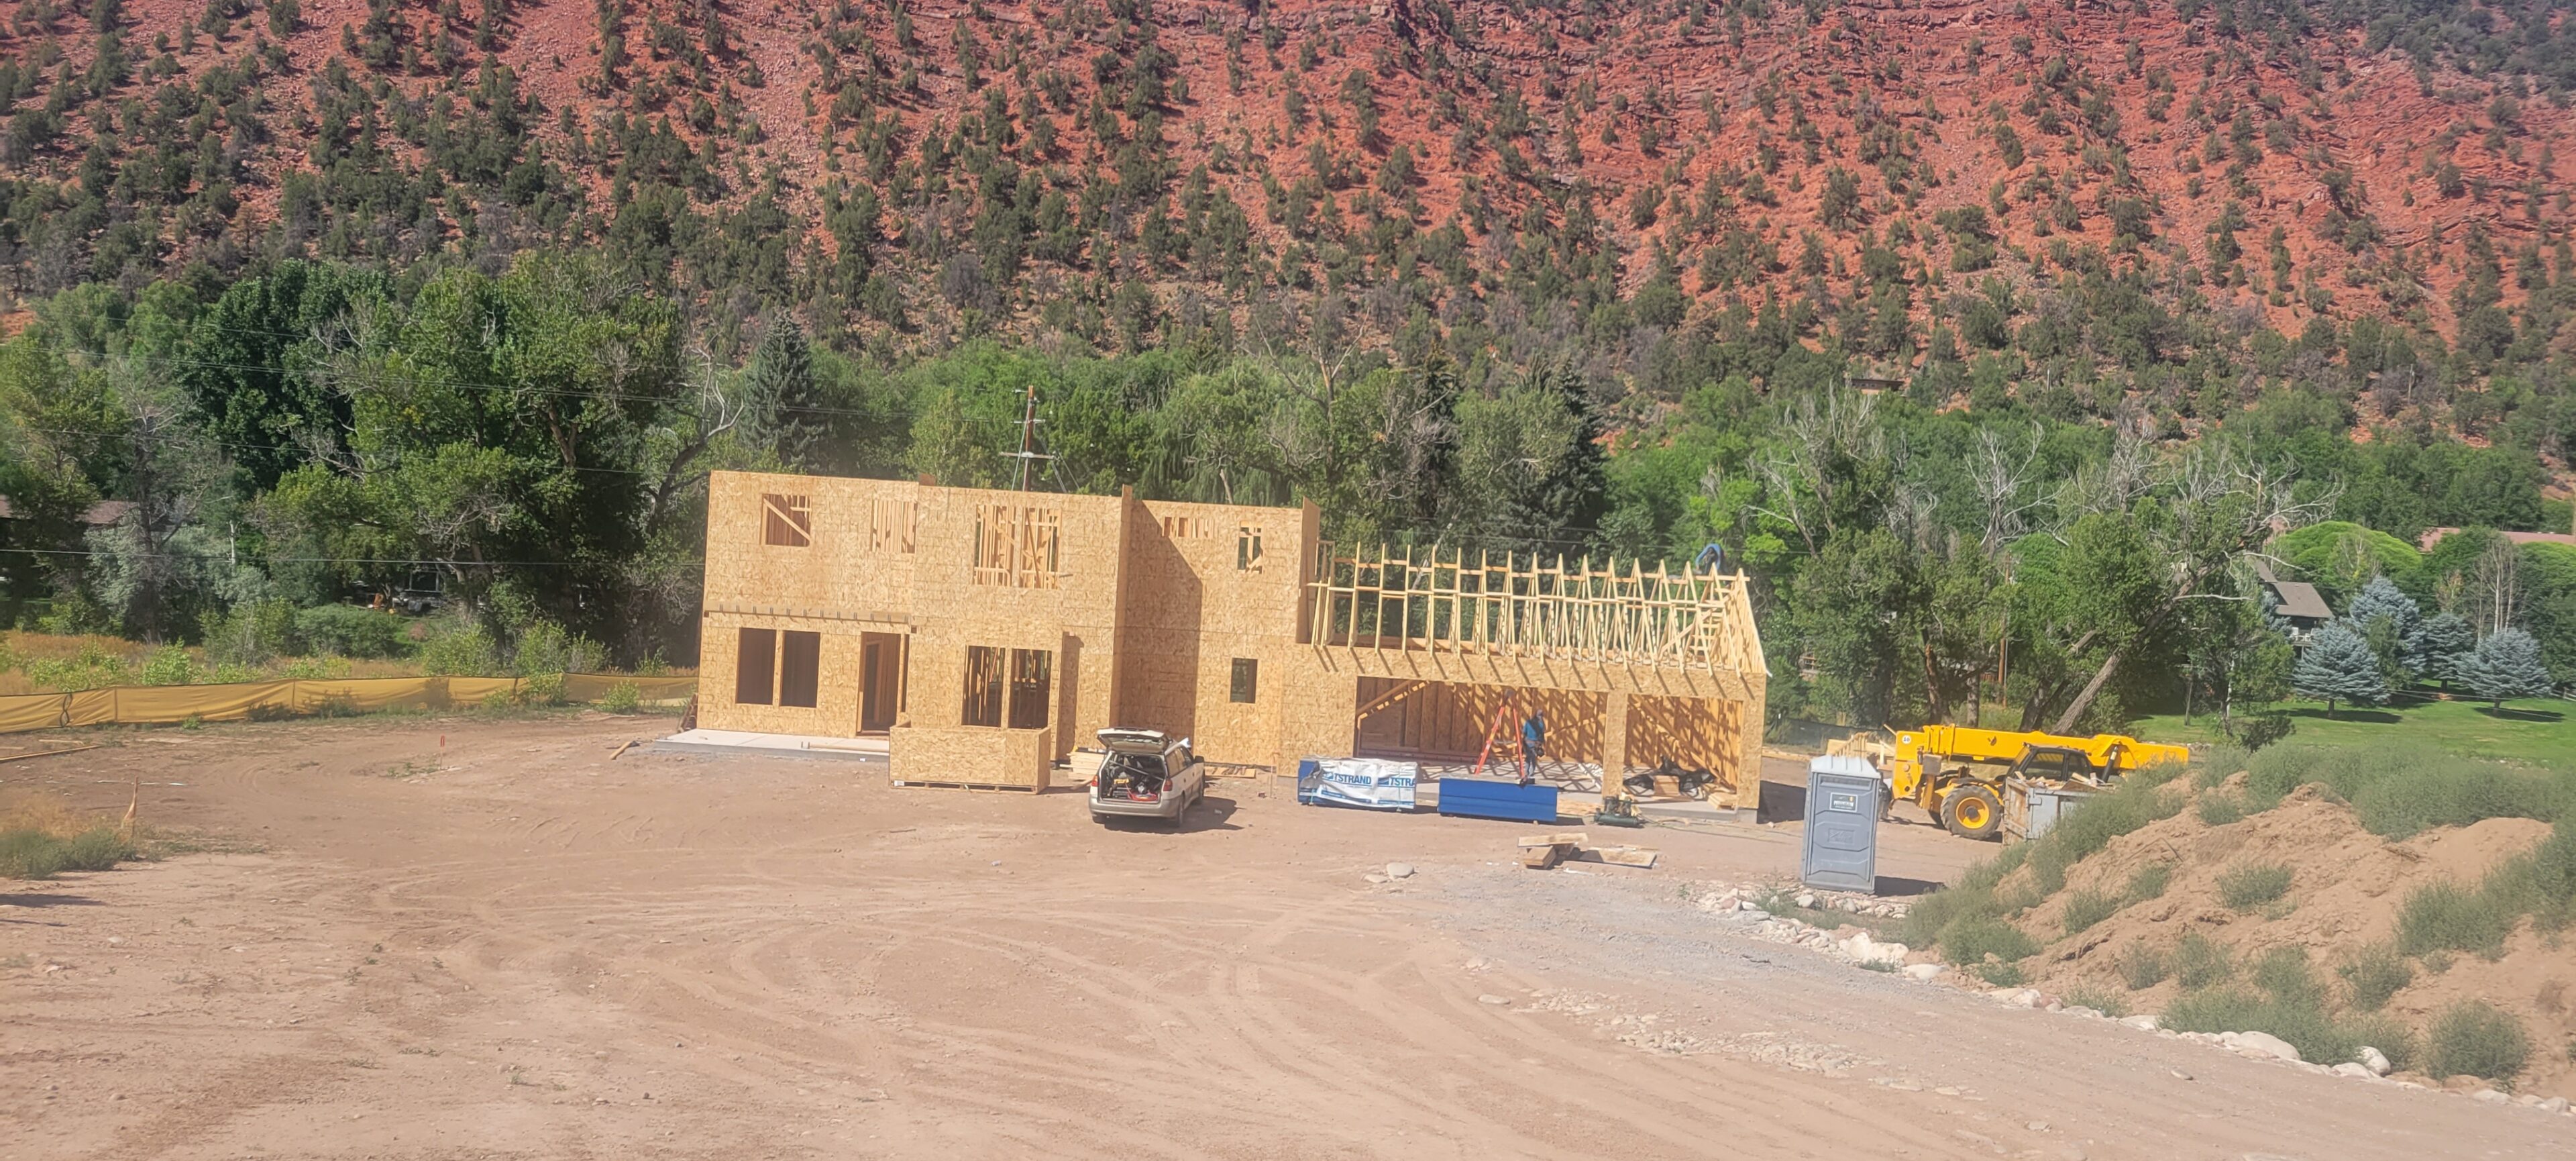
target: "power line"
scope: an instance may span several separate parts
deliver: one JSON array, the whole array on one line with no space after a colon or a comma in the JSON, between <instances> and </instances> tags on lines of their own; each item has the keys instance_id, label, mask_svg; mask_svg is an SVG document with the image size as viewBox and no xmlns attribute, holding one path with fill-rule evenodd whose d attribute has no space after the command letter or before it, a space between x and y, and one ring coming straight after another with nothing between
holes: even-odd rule
<instances>
[{"instance_id":1,"label":"power line","mask_svg":"<svg viewBox=\"0 0 2576 1161\"><path fill-rule=\"evenodd\" d=\"M145 431L125 431L102 436L98 433L78 430L20 426L17 430L64 436L97 436L108 439L148 438L168 443L182 442L192 437ZM239 450L288 451L309 452L309 448L298 445L261 444L222 440L201 436L196 438L213 446ZM566 470L581 472L657 477L665 475L663 471L570 465L550 465L548 470ZM484 445L474 445L480 450Z\"/></svg>"},{"instance_id":2,"label":"power line","mask_svg":"<svg viewBox=\"0 0 2576 1161\"><path fill-rule=\"evenodd\" d=\"M262 554L262 559L271 562L423 566L427 565L536 567L541 566L572 567L624 567L635 563L704 566L704 559L658 561L604 560L462 560L443 558L367 558L312 556L279 556ZM181 560L196 558L174 553L120 553L95 550L47 549L0 547L0 552L32 556L117 557L130 559Z\"/></svg>"},{"instance_id":3,"label":"power line","mask_svg":"<svg viewBox=\"0 0 2576 1161\"><path fill-rule=\"evenodd\" d=\"M573 390L546 388L451 376L408 381L419 385L522 395L540 395L580 399L604 399L652 403L669 403L675 396L604 390ZM168 366L271 373L283 375L295 373L279 364L247 364L165 355L124 354L116 358ZM322 372L322 378L360 381L381 387L397 383L392 377L332 370ZM801 405L787 409L797 413L860 416L873 414L863 409ZM226 330L218 326L209 329ZM277 333L254 331L248 333Z\"/></svg>"}]
</instances>

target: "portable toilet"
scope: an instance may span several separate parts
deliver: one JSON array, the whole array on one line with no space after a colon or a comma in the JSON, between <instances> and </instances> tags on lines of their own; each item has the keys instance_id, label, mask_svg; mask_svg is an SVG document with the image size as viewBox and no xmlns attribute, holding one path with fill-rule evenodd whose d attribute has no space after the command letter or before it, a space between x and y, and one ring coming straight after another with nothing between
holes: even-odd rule
<instances>
[{"instance_id":1,"label":"portable toilet","mask_svg":"<svg viewBox=\"0 0 2576 1161\"><path fill-rule=\"evenodd\" d=\"M1805 826L1800 879L1806 885L1827 889L1876 893L1875 838L1884 787L1877 771L1865 758L1855 755L1825 755L1811 759L1805 809Z\"/></svg>"}]
</instances>

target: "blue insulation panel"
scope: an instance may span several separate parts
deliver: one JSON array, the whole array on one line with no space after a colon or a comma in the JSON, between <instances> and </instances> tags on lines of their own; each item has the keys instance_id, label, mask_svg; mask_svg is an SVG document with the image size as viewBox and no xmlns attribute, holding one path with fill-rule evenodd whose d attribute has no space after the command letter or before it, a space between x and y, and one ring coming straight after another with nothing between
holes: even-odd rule
<instances>
[{"instance_id":1,"label":"blue insulation panel","mask_svg":"<svg viewBox=\"0 0 2576 1161\"><path fill-rule=\"evenodd\" d=\"M1512 782L1454 778L1443 778L1438 783L1438 813L1444 815L1499 819L1537 823L1554 823L1558 817L1558 788L1552 784L1540 783L1525 786Z\"/></svg>"}]
</instances>

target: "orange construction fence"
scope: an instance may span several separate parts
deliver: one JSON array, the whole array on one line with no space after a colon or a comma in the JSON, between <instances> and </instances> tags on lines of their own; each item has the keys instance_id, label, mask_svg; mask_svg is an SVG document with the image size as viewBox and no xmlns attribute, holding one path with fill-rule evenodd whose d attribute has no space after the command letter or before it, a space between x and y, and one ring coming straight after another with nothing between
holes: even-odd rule
<instances>
[{"instance_id":1,"label":"orange construction fence","mask_svg":"<svg viewBox=\"0 0 2576 1161\"><path fill-rule=\"evenodd\" d=\"M191 720L220 721L319 714L351 714L396 709L435 710L479 706L498 696L517 699L527 678L426 676L346 679L293 679L223 684L105 688L64 693L0 696L0 734L54 728L112 724L177 724ZM693 696L698 680L693 676L635 676L569 673L562 675L561 700L594 703L622 684L635 686L639 702L667 702Z\"/></svg>"}]
</instances>

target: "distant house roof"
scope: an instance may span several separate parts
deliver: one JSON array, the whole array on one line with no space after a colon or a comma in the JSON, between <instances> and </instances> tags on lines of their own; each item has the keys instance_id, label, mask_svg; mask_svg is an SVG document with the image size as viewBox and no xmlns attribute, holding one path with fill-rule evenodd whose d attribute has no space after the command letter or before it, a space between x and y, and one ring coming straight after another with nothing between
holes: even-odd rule
<instances>
[{"instance_id":1,"label":"distant house roof","mask_svg":"<svg viewBox=\"0 0 2576 1161\"><path fill-rule=\"evenodd\" d=\"M119 522L135 508L135 502L120 500L104 500L95 503L82 514L83 523L97 527L111 526ZM16 515L7 497L0 497L0 519L13 519Z\"/></svg>"},{"instance_id":2,"label":"distant house roof","mask_svg":"<svg viewBox=\"0 0 2576 1161\"><path fill-rule=\"evenodd\" d=\"M2330 620L2333 616L2332 610L2313 585L2305 582L2273 581L2269 583L2277 598L2276 611L2285 618L2298 619Z\"/></svg>"},{"instance_id":3,"label":"distant house roof","mask_svg":"<svg viewBox=\"0 0 2576 1161\"><path fill-rule=\"evenodd\" d=\"M2520 531L2503 531L2498 534L2511 543L2518 544L2543 543L2576 546L2576 534ZM2428 551L2437 543L2449 535L2461 531L2459 527L2433 527L2425 530L2419 538L2419 549Z\"/></svg>"}]
</instances>

